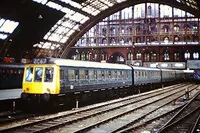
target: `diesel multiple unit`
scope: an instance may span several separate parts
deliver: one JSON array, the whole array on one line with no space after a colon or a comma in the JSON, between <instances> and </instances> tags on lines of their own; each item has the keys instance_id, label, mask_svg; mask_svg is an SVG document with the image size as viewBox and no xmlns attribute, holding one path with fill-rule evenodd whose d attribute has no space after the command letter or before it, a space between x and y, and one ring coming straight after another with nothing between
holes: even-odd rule
<instances>
[{"instance_id":1,"label":"diesel multiple unit","mask_svg":"<svg viewBox=\"0 0 200 133\"><path fill-rule=\"evenodd\" d=\"M85 61L81 61L65 59L49 58L44 59L35 59L33 64L26 64L24 70L23 86L22 87L23 89L21 97L25 100L35 99L39 99L44 101L48 101L53 98L69 94L72 95L76 93L83 93L90 92L94 93L102 90L112 92L111 89L115 90L119 89L123 91L123 87L126 93L135 91L137 86L161 84L183 80L186 76L182 70L174 70L153 68L141 67L137 67L120 64L102 63Z\"/></svg>"}]
</instances>

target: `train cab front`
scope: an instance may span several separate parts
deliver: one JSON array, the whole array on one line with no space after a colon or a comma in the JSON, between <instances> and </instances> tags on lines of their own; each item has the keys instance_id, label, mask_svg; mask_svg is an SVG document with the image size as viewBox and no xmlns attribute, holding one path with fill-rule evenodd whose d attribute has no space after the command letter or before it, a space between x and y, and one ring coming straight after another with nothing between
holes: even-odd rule
<instances>
[{"instance_id":1,"label":"train cab front","mask_svg":"<svg viewBox=\"0 0 200 133\"><path fill-rule=\"evenodd\" d=\"M49 65L41 64L30 64L25 66L24 73L22 89L21 99L25 101L35 101L39 103L43 101L47 102L51 99L50 98L58 94L59 92L59 85L56 77L58 77L58 72L57 74L58 67L55 65L47 64Z\"/></svg>"}]
</instances>

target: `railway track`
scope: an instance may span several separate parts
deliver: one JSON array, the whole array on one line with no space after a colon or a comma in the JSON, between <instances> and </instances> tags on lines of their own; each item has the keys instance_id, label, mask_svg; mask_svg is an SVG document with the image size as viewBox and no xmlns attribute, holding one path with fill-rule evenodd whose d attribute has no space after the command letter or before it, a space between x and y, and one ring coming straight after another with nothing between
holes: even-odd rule
<instances>
[{"instance_id":1,"label":"railway track","mask_svg":"<svg viewBox=\"0 0 200 133\"><path fill-rule=\"evenodd\" d=\"M9 112L1 113L0 118L0 124L4 124L15 121L31 117L32 116L34 116L34 114L25 113L21 111L17 111L15 112Z\"/></svg>"},{"instance_id":2,"label":"railway track","mask_svg":"<svg viewBox=\"0 0 200 133\"><path fill-rule=\"evenodd\" d=\"M159 130L159 133L168 133L172 132L181 133L185 132L186 133L193 133L197 132L197 131L196 127L198 126L200 114L200 92L199 92L193 97L195 98L191 99L189 103L188 103L173 117Z\"/></svg>"},{"instance_id":3,"label":"railway track","mask_svg":"<svg viewBox=\"0 0 200 133\"><path fill-rule=\"evenodd\" d=\"M190 92L194 90L199 86L193 85L180 84L175 86L167 87L163 89L156 90L155 92L151 92L143 94L136 96L132 96L110 102L96 106L94 106L73 111L69 113L64 114L50 117L44 119L36 118L23 123L17 125L4 128L0 130L0 132L87 132L96 132L100 131L111 132L119 132L137 123L145 118L149 115L158 110L169 104L171 104L172 108L177 108L182 105L172 105L172 104L177 98L185 96L185 92L186 88Z\"/></svg>"}]
</instances>

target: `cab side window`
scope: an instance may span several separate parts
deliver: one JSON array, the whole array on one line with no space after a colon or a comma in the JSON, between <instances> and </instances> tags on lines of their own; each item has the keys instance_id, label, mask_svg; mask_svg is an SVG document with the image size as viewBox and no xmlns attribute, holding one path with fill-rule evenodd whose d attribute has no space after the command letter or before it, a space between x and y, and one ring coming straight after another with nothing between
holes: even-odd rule
<instances>
[{"instance_id":1,"label":"cab side window","mask_svg":"<svg viewBox=\"0 0 200 133\"><path fill-rule=\"evenodd\" d=\"M26 68L26 72L25 79L26 82L32 82L33 74L33 68Z\"/></svg>"},{"instance_id":2,"label":"cab side window","mask_svg":"<svg viewBox=\"0 0 200 133\"><path fill-rule=\"evenodd\" d=\"M42 80L43 68L41 67L36 67L35 70L34 81L37 82L41 82Z\"/></svg>"},{"instance_id":3,"label":"cab side window","mask_svg":"<svg viewBox=\"0 0 200 133\"><path fill-rule=\"evenodd\" d=\"M53 75L54 71L53 67L49 67L45 68L45 80L43 81L48 82L52 82L53 80Z\"/></svg>"}]
</instances>

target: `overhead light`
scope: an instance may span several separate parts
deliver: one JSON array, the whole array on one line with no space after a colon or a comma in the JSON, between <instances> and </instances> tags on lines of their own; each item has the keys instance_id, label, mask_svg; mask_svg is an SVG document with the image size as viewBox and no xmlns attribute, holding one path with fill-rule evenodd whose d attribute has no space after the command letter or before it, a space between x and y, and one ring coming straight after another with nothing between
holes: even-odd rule
<instances>
[{"instance_id":1,"label":"overhead light","mask_svg":"<svg viewBox=\"0 0 200 133\"><path fill-rule=\"evenodd\" d=\"M175 63L175 67L183 67L183 64L181 63Z\"/></svg>"},{"instance_id":2,"label":"overhead light","mask_svg":"<svg viewBox=\"0 0 200 133\"><path fill-rule=\"evenodd\" d=\"M168 67L168 64L164 63L160 65L162 66L160 67Z\"/></svg>"},{"instance_id":3,"label":"overhead light","mask_svg":"<svg viewBox=\"0 0 200 133\"><path fill-rule=\"evenodd\" d=\"M149 67L155 67L155 69L158 65L158 63L154 63L149 65L151 66Z\"/></svg>"},{"instance_id":4,"label":"overhead light","mask_svg":"<svg viewBox=\"0 0 200 133\"><path fill-rule=\"evenodd\" d=\"M41 19L43 18L42 15L39 15L38 18Z\"/></svg>"}]
</instances>

